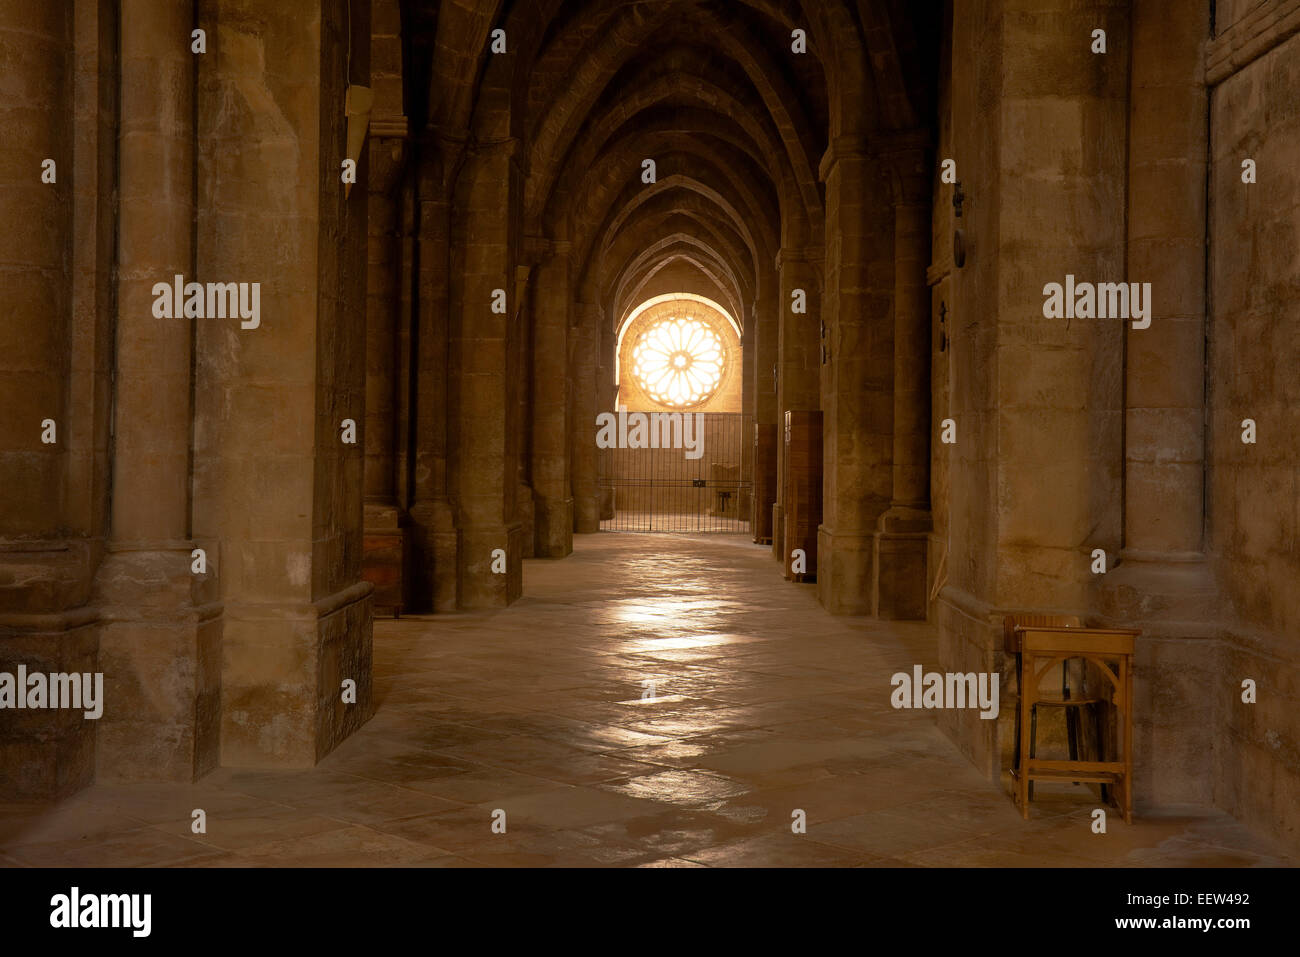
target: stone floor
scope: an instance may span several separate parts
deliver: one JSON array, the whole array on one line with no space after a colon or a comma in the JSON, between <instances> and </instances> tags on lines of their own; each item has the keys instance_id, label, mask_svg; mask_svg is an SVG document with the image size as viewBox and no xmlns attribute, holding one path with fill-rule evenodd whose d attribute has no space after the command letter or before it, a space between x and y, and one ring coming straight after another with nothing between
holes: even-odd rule
<instances>
[{"instance_id":1,"label":"stone floor","mask_svg":"<svg viewBox=\"0 0 1300 957\"><path fill-rule=\"evenodd\" d=\"M1040 794L1026 823L1001 791L984 780L937 729L932 712L892 710L888 676L915 663L935 667L934 634L927 626L832 618L818 609L812 587L785 583L766 551L737 536L601 535L578 537L575 556L560 562L528 562L524 599L503 611L375 622L376 717L315 769L288 773L221 769L192 786L96 786L53 808L0 807L0 863L10 866L388 866L986 866L1240 866L1296 863L1222 814L1197 808L1140 818L1130 827L1112 813L1106 835L1091 834L1089 813L1098 802L1082 787ZM194 807L207 812L206 834L190 833ZM790 830L794 810L806 812L807 834ZM505 811L506 834L492 833L496 810Z\"/></svg>"}]
</instances>

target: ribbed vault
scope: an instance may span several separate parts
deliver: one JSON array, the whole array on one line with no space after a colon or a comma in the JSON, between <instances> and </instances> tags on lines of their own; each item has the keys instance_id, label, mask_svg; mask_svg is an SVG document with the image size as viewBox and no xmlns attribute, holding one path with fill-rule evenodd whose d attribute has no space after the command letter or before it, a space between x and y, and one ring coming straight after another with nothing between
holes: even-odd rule
<instances>
[{"instance_id":1,"label":"ribbed vault","mask_svg":"<svg viewBox=\"0 0 1300 957\"><path fill-rule=\"evenodd\" d=\"M879 418L892 392L894 269L892 210L900 180L887 154L923 144L916 130L930 110L928 51L937 39L929 15L895 0L518 0L408 0L402 5L405 105L413 135L413 166L404 187L412 193L414 368L408 377L413 410L407 477L427 550L434 554L456 535L455 586L429 583L444 607L509 600L521 587L512 575L485 585L465 551L506 539L508 553L566 555L573 531L594 531L599 524L598 461L588 441L593 417L614 400L613 369L619 327L638 304L659 296L684 293L716 301L741 327L743 410L773 425L784 408L822 408L834 449L866 449L874 478L829 496L828 514L860 550L874 518L890 502L892 421ZM839 364L841 342L865 350L853 363ZM501 470L490 482L468 470L486 462ZM484 315L484 304L503 294L509 307ZM426 414L430 393L446 399Z\"/></svg>"}]
</instances>

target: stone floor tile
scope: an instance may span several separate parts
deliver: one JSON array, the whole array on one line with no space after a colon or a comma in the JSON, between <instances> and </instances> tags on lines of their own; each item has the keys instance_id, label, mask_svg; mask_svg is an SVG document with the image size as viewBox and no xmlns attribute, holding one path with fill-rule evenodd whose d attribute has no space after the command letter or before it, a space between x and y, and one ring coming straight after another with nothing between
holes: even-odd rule
<instances>
[{"instance_id":1,"label":"stone floor tile","mask_svg":"<svg viewBox=\"0 0 1300 957\"><path fill-rule=\"evenodd\" d=\"M1007 778L991 783L948 741L931 712L894 710L889 703L891 674L908 664L937 665L936 633L926 624L829 617L816 603L814 586L773 582L770 553L736 536L603 535L582 537L566 562L529 561L525 597L504 611L377 619L373 628L377 714L316 767L304 770L218 769L192 785L97 785L57 805L0 805L0 866L428 866L432 867L965 866L1295 866L1295 861L1218 810L1170 807L1142 814L1129 826L1111 809L1105 836L1091 833L1091 812L1100 798L1088 787L1039 786L1028 822L1014 808ZM207 811L207 834L191 833L191 810ZM490 830L495 809L506 811L506 834ZM791 833L794 810L805 812L807 833Z\"/></svg>"}]
</instances>

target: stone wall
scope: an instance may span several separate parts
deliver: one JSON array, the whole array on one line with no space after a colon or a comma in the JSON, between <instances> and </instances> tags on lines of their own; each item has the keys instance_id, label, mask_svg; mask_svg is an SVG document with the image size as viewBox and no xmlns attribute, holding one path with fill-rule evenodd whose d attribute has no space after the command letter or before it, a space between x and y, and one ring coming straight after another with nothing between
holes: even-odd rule
<instances>
[{"instance_id":1,"label":"stone wall","mask_svg":"<svg viewBox=\"0 0 1300 957\"><path fill-rule=\"evenodd\" d=\"M952 417L958 441L934 447L931 483L936 525L930 559L947 555L931 617L940 627L940 662L947 671L1001 670L1004 689L1014 687L998 628L1004 613L1079 614L1090 624L1140 628L1136 676L1135 759L1138 808L1211 803L1292 843L1297 810L1296 691L1296 443L1290 378L1298 356L1281 320L1296 301L1296 71L1300 3L1269 9L1220 3L1214 38L1207 6L1171 23L1161 5L1142 1L1052 13L1008 0L953 5L951 75L941 96L939 157L955 159L964 197L962 219L952 215L953 185L938 184L935 196L932 310L934 431ZM1112 319L1048 320L1042 315L1043 286L1070 273L1078 280L1152 282L1151 327L1142 330ZM996 730L966 714L943 712L940 724L991 778L1009 766L1009 708ZM1241 681L1263 675L1269 692L1252 705L1241 702ZM967 264L957 268L947 253L956 227L965 230ZM1257 421L1258 444L1241 443L1244 418ZM1244 158L1257 161L1259 184L1242 183ZM1107 53L1090 52L1092 30L1106 29ZM1048 747L1063 744L1059 729L1039 727ZM1091 550L1105 552L1106 573L1092 573Z\"/></svg>"},{"instance_id":2,"label":"stone wall","mask_svg":"<svg viewBox=\"0 0 1300 957\"><path fill-rule=\"evenodd\" d=\"M1220 744L1214 751L1215 802L1246 822L1300 844L1300 587L1299 512L1300 462L1300 342L1295 333L1300 290L1300 166L1300 34L1274 31L1267 51L1223 77L1211 94L1211 322L1209 344L1209 539L1226 619L1220 665L1213 687ZM1213 52L1242 44L1241 31L1254 25L1240 5L1220 5L1220 32ZM1249 678L1258 684L1257 703L1242 703L1242 682ZM1257 443L1242 442L1244 419L1255 420ZM1300 3L1275 12L1300 26ZM1244 184L1242 163L1254 159L1257 183Z\"/></svg>"}]
</instances>

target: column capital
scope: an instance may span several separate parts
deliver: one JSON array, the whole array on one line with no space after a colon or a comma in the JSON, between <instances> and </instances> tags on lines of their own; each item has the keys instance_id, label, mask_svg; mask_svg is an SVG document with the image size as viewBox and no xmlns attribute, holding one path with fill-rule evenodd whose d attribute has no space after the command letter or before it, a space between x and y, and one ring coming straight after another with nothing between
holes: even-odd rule
<instances>
[{"instance_id":1,"label":"column capital","mask_svg":"<svg viewBox=\"0 0 1300 957\"><path fill-rule=\"evenodd\" d=\"M930 135L925 129L893 133L873 143L872 155L880 162L882 172L890 182L894 206L921 205L929 206L934 179L931 155Z\"/></svg>"},{"instance_id":2,"label":"column capital","mask_svg":"<svg viewBox=\"0 0 1300 957\"><path fill-rule=\"evenodd\" d=\"M779 250L774 260L775 266L779 271L785 263L796 263L821 264L824 259L824 248L820 246L808 246L806 247L784 247Z\"/></svg>"},{"instance_id":3,"label":"column capital","mask_svg":"<svg viewBox=\"0 0 1300 957\"><path fill-rule=\"evenodd\" d=\"M826 181L832 171L839 161L846 158L866 158L869 154L869 138L864 134L845 134L836 137L831 141L819 164L818 172L819 180Z\"/></svg>"},{"instance_id":4,"label":"column capital","mask_svg":"<svg viewBox=\"0 0 1300 957\"><path fill-rule=\"evenodd\" d=\"M552 258L568 256L572 249L572 242L568 240L558 239L542 236L530 235L524 237L523 248L523 253L525 261L533 265L538 265Z\"/></svg>"}]
</instances>

